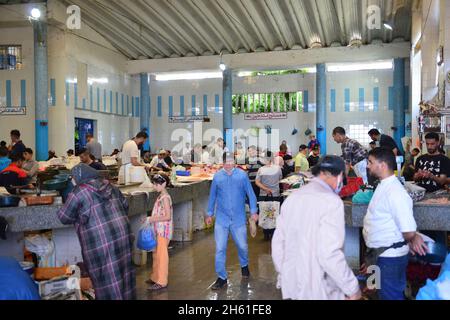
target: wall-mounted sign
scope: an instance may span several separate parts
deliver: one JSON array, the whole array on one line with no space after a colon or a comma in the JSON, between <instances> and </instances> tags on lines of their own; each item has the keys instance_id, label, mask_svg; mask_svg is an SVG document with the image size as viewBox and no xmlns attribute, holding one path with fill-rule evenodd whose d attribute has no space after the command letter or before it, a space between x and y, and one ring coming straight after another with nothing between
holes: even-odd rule
<instances>
[{"instance_id":1,"label":"wall-mounted sign","mask_svg":"<svg viewBox=\"0 0 450 320\"><path fill-rule=\"evenodd\" d=\"M199 121L204 122L209 122L209 118L205 116L201 115L198 115L194 116L175 116L169 117L169 123L178 123L195 122Z\"/></svg>"},{"instance_id":2,"label":"wall-mounted sign","mask_svg":"<svg viewBox=\"0 0 450 320\"><path fill-rule=\"evenodd\" d=\"M0 106L0 115L26 115L26 107L13 106L9 107L4 106Z\"/></svg>"},{"instance_id":3,"label":"wall-mounted sign","mask_svg":"<svg viewBox=\"0 0 450 320\"><path fill-rule=\"evenodd\" d=\"M248 114L244 114L244 120L278 120L287 119L287 113L285 112L281 112L283 113L264 113Z\"/></svg>"}]
</instances>

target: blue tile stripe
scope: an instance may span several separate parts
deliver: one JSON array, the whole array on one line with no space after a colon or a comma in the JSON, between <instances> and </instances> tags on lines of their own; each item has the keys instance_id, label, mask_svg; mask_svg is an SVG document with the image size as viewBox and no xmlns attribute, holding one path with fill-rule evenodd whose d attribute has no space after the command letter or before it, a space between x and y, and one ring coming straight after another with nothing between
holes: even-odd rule
<instances>
[{"instance_id":1,"label":"blue tile stripe","mask_svg":"<svg viewBox=\"0 0 450 320\"><path fill-rule=\"evenodd\" d=\"M192 116L195 116L196 114L196 96L194 95L192 95Z\"/></svg>"},{"instance_id":2,"label":"blue tile stripe","mask_svg":"<svg viewBox=\"0 0 450 320\"><path fill-rule=\"evenodd\" d=\"M208 115L208 97L209 96L205 95L203 97L203 115L206 116Z\"/></svg>"},{"instance_id":3,"label":"blue tile stripe","mask_svg":"<svg viewBox=\"0 0 450 320\"><path fill-rule=\"evenodd\" d=\"M131 99L132 105L132 117L135 117L135 98L133 95Z\"/></svg>"},{"instance_id":4,"label":"blue tile stripe","mask_svg":"<svg viewBox=\"0 0 450 320\"><path fill-rule=\"evenodd\" d=\"M70 85L68 81L66 81L65 86L66 106L69 107L70 105Z\"/></svg>"},{"instance_id":5,"label":"blue tile stripe","mask_svg":"<svg viewBox=\"0 0 450 320\"><path fill-rule=\"evenodd\" d=\"M107 110L107 91L105 88L103 91L103 111L106 112Z\"/></svg>"},{"instance_id":6,"label":"blue tile stripe","mask_svg":"<svg viewBox=\"0 0 450 320\"><path fill-rule=\"evenodd\" d=\"M359 110L360 112L364 112L365 110L365 105L364 107L365 101L365 92L364 88L359 88Z\"/></svg>"},{"instance_id":7,"label":"blue tile stripe","mask_svg":"<svg viewBox=\"0 0 450 320\"><path fill-rule=\"evenodd\" d=\"M180 97L180 116L183 117L185 115L184 110L185 105L184 102L185 100L183 95L181 96Z\"/></svg>"},{"instance_id":8,"label":"blue tile stripe","mask_svg":"<svg viewBox=\"0 0 450 320\"><path fill-rule=\"evenodd\" d=\"M173 96L169 96L169 117L173 117Z\"/></svg>"},{"instance_id":9,"label":"blue tile stripe","mask_svg":"<svg viewBox=\"0 0 450 320\"><path fill-rule=\"evenodd\" d=\"M115 106L116 104L115 114L118 114L119 112L119 94L116 90L115 95L116 102Z\"/></svg>"},{"instance_id":10,"label":"blue tile stripe","mask_svg":"<svg viewBox=\"0 0 450 320\"><path fill-rule=\"evenodd\" d=\"M215 97L215 112L218 113L220 112L220 99L219 94L216 94Z\"/></svg>"},{"instance_id":11,"label":"blue tile stripe","mask_svg":"<svg viewBox=\"0 0 450 320\"><path fill-rule=\"evenodd\" d=\"M126 109L127 107L127 115L128 117L130 113L129 106L129 95L127 95L126 102L127 100L126 105L127 103Z\"/></svg>"},{"instance_id":12,"label":"blue tile stripe","mask_svg":"<svg viewBox=\"0 0 450 320\"><path fill-rule=\"evenodd\" d=\"M51 106L56 106L56 80L54 79L50 79L50 86L51 102Z\"/></svg>"},{"instance_id":13,"label":"blue tile stripe","mask_svg":"<svg viewBox=\"0 0 450 320\"><path fill-rule=\"evenodd\" d=\"M303 111L307 113L308 111L309 113L309 94L308 90L304 90L303 93Z\"/></svg>"},{"instance_id":14,"label":"blue tile stripe","mask_svg":"<svg viewBox=\"0 0 450 320\"><path fill-rule=\"evenodd\" d=\"M158 117L162 117L162 96L158 96L157 99L157 115Z\"/></svg>"},{"instance_id":15,"label":"blue tile stripe","mask_svg":"<svg viewBox=\"0 0 450 320\"><path fill-rule=\"evenodd\" d=\"M101 88L97 87L97 111L100 111L100 89Z\"/></svg>"},{"instance_id":16,"label":"blue tile stripe","mask_svg":"<svg viewBox=\"0 0 450 320\"><path fill-rule=\"evenodd\" d=\"M389 110L393 110L394 108L394 87L389 87L388 96L388 108Z\"/></svg>"},{"instance_id":17,"label":"blue tile stripe","mask_svg":"<svg viewBox=\"0 0 450 320\"><path fill-rule=\"evenodd\" d=\"M12 102L11 85L11 80L6 80L6 105L7 107L11 107L12 106Z\"/></svg>"},{"instance_id":18,"label":"blue tile stripe","mask_svg":"<svg viewBox=\"0 0 450 320\"><path fill-rule=\"evenodd\" d=\"M90 85L89 92L89 107L92 112L93 109L93 87L94 86Z\"/></svg>"},{"instance_id":19,"label":"blue tile stripe","mask_svg":"<svg viewBox=\"0 0 450 320\"><path fill-rule=\"evenodd\" d=\"M152 108L150 107L152 107L151 100L151 96L149 96L148 99L148 114L151 119L151 112Z\"/></svg>"},{"instance_id":20,"label":"blue tile stripe","mask_svg":"<svg viewBox=\"0 0 450 320\"><path fill-rule=\"evenodd\" d=\"M350 89L348 88L347 87L344 91L344 98L345 102L344 104L345 112L350 112Z\"/></svg>"},{"instance_id":21,"label":"blue tile stripe","mask_svg":"<svg viewBox=\"0 0 450 320\"><path fill-rule=\"evenodd\" d=\"M86 109L86 98L83 98L82 101L82 108L85 109Z\"/></svg>"},{"instance_id":22,"label":"blue tile stripe","mask_svg":"<svg viewBox=\"0 0 450 320\"><path fill-rule=\"evenodd\" d=\"M22 107L26 107L26 80L21 80L21 102L20 106Z\"/></svg>"},{"instance_id":23,"label":"blue tile stripe","mask_svg":"<svg viewBox=\"0 0 450 320\"><path fill-rule=\"evenodd\" d=\"M378 112L379 110L379 87L375 87L373 90L373 98L374 108L374 112Z\"/></svg>"},{"instance_id":24,"label":"blue tile stripe","mask_svg":"<svg viewBox=\"0 0 450 320\"><path fill-rule=\"evenodd\" d=\"M124 115L124 95L122 92L121 97L121 114Z\"/></svg>"},{"instance_id":25,"label":"blue tile stripe","mask_svg":"<svg viewBox=\"0 0 450 320\"><path fill-rule=\"evenodd\" d=\"M336 91L335 89L331 89L330 96L330 111L332 112L336 112Z\"/></svg>"},{"instance_id":26,"label":"blue tile stripe","mask_svg":"<svg viewBox=\"0 0 450 320\"><path fill-rule=\"evenodd\" d=\"M74 83L74 108L78 108L78 88L77 83Z\"/></svg>"},{"instance_id":27,"label":"blue tile stripe","mask_svg":"<svg viewBox=\"0 0 450 320\"><path fill-rule=\"evenodd\" d=\"M140 97L136 97L136 117L140 118L138 117L140 117L141 109L140 101Z\"/></svg>"},{"instance_id":28,"label":"blue tile stripe","mask_svg":"<svg viewBox=\"0 0 450 320\"><path fill-rule=\"evenodd\" d=\"M110 113L113 113L113 93L111 89L110 92Z\"/></svg>"}]
</instances>

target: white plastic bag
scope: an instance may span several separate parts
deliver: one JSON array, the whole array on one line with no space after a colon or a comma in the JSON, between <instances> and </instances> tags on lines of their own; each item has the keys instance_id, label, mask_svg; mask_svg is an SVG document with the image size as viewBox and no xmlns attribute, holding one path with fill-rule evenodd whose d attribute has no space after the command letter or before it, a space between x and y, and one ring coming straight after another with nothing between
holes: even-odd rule
<instances>
[{"instance_id":1,"label":"white plastic bag","mask_svg":"<svg viewBox=\"0 0 450 320\"><path fill-rule=\"evenodd\" d=\"M276 227L276 220L279 214L280 210L280 202L276 201L260 201L259 204L260 213L259 216L259 226L263 228L264 229L275 229Z\"/></svg>"},{"instance_id":2,"label":"white plastic bag","mask_svg":"<svg viewBox=\"0 0 450 320\"><path fill-rule=\"evenodd\" d=\"M27 250L37 255L39 259L38 267L56 267L56 259L55 246L53 241L48 239L46 236L40 235L33 235L25 237L25 246Z\"/></svg>"}]
</instances>

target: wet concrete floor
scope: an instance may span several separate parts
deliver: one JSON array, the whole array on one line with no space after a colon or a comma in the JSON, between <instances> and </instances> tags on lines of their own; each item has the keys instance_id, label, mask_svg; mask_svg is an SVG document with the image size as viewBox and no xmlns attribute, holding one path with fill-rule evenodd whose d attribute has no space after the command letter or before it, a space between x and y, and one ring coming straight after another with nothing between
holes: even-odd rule
<instances>
[{"instance_id":1,"label":"wet concrete floor","mask_svg":"<svg viewBox=\"0 0 450 320\"><path fill-rule=\"evenodd\" d=\"M237 251L233 241L229 239L227 258L228 286L219 291L214 291L210 288L217 278L214 269L215 243L212 229L195 233L193 241L188 243L171 242L169 253L169 283L168 288L157 292L146 291L148 286L145 282L149 277L151 269L151 259L149 254L147 266L137 267L137 295L140 300L260 300L276 300L281 299L281 291L276 289L276 274L271 257L270 241L264 241L262 232L258 231L256 238L249 237L249 266L251 277L247 280L242 280Z\"/></svg>"}]
</instances>

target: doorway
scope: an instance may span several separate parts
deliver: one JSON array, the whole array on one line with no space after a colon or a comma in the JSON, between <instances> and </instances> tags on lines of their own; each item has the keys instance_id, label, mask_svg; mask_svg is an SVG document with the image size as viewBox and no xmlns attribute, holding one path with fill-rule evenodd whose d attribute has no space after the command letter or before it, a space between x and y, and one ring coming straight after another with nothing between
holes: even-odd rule
<instances>
[{"instance_id":1,"label":"doorway","mask_svg":"<svg viewBox=\"0 0 450 320\"><path fill-rule=\"evenodd\" d=\"M75 118L75 135L74 133L75 141L75 154L78 155L81 150L86 147L87 142L86 137L87 134L91 134L94 135L94 120L78 118Z\"/></svg>"}]
</instances>

